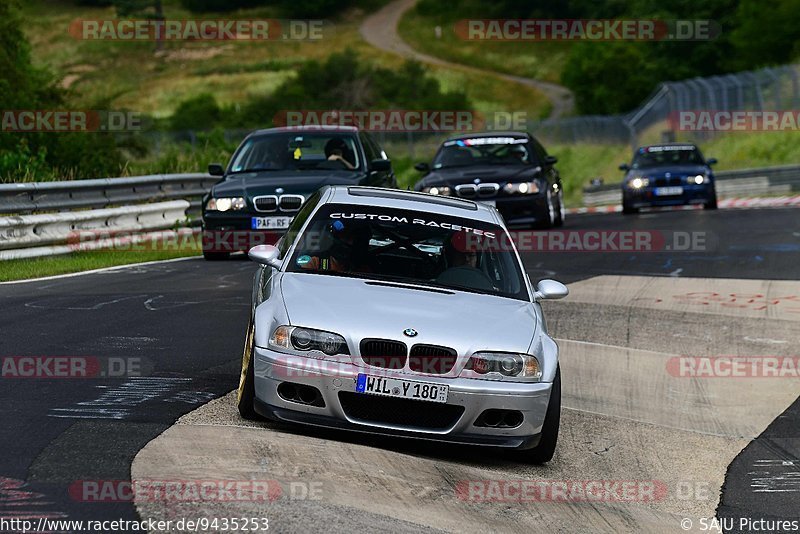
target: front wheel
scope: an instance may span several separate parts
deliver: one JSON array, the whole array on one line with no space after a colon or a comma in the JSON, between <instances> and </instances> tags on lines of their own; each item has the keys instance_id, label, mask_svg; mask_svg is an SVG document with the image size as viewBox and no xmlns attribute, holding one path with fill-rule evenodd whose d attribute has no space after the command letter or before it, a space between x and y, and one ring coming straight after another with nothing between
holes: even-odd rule
<instances>
[{"instance_id":1,"label":"front wheel","mask_svg":"<svg viewBox=\"0 0 800 534\"><path fill-rule=\"evenodd\" d=\"M550 188L548 188L546 192L546 219L534 225L534 227L539 227L545 229L553 228L556 224L556 210Z\"/></svg>"},{"instance_id":2,"label":"front wheel","mask_svg":"<svg viewBox=\"0 0 800 534\"><path fill-rule=\"evenodd\" d=\"M622 211L623 215L626 215L638 213L639 209L638 208L634 208L623 202L622 207Z\"/></svg>"},{"instance_id":3,"label":"front wheel","mask_svg":"<svg viewBox=\"0 0 800 534\"><path fill-rule=\"evenodd\" d=\"M565 221L566 211L564 204L563 195L563 191L559 190L557 197L558 201L558 205L557 209L555 213L554 227L562 227Z\"/></svg>"},{"instance_id":4,"label":"front wheel","mask_svg":"<svg viewBox=\"0 0 800 534\"><path fill-rule=\"evenodd\" d=\"M255 394L254 381L253 353L254 341L254 322L251 318L247 331L243 353L242 362L242 369L240 377L240 382L237 397L237 405L239 413L244 419L251 420L255 420L259 418L254 409Z\"/></svg>"},{"instance_id":5,"label":"front wheel","mask_svg":"<svg viewBox=\"0 0 800 534\"><path fill-rule=\"evenodd\" d=\"M560 367L557 367L555 378L553 383L543 426L541 438L539 443L535 448L522 452L524 460L529 463L536 464L542 464L548 462L553 458L557 445L558 434L560 425L561 391Z\"/></svg>"},{"instance_id":6,"label":"front wheel","mask_svg":"<svg viewBox=\"0 0 800 534\"><path fill-rule=\"evenodd\" d=\"M718 209L718 206L716 193L714 193L712 197L709 200L709 201L704 204L704 209L710 210L714 210Z\"/></svg>"}]
</instances>

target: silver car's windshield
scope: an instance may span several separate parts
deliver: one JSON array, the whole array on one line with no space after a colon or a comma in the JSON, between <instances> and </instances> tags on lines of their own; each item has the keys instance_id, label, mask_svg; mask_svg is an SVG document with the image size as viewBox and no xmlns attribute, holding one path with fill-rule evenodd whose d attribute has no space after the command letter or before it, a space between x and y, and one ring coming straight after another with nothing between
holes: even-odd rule
<instances>
[{"instance_id":1,"label":"silver car's windshield","mask_svg":"<svg viewBox=\"0 0 800 534\"><path fill-rule=\"evenodd\" d=\"M473 220L417 211L358 205L329 204L320 208L299 240L288 267L290 271L411 283L528 300L527 289L507 232L500 226Z\"/></svg>"}]
</instances>

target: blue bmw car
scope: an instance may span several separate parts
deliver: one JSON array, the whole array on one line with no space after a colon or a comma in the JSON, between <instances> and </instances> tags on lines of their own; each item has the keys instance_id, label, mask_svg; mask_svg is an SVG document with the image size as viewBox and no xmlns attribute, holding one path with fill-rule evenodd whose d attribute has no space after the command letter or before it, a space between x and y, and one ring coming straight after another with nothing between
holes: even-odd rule
<instances>
[{"instance_id":1,"label":"blue bmw car","mask_svg":"<svg viewBox=\"0 0 800 534\"><path fill-rule=\"evenodd\" d=\"M712 158L706 160L695 145L673 143L641 147L637 149L630 165L623 163L619 168L627 173L622 184L622 203L624 215L638 212L640 208L677 205L702 204L705 209L717 209L717 199L714 176L710 166L717 162Z\"/></svg>"}]
</instances>

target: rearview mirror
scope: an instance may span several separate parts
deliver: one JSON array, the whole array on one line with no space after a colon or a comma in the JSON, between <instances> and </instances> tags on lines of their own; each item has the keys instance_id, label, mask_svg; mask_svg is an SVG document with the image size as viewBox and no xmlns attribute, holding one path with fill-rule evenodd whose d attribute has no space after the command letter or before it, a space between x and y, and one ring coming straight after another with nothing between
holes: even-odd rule
<instances>
[{"instance_id":1,"label":"rearview mirror","mask_svg":"<svg viewBox=\"0 0 800 534\"><path fill-rule=\"evenodd\" d=\"M375 172L387 172L391 171L391 161L386 159L376 159L371 161L370 165L370 169Z\"/></svg>"},{"instance_id":2,"label":"rearview mirror","mask_svg":"<svg viewBox=\"0 0 800 534\"><path fill-rule=\"evenodd\" d=\"M716 162L718 162L716 158L710 158L706 160L707 165L713 165L718 163Z\"/></svg>"},{"instance_id":3,"label":"rearview mirror","mask_svg":"<svg viewBox=\"0 0 800 534\"><path fill-rule=\"evenodd\" d=\"M247 256L252 260L260 264L272 267L278 269L281 267L281 261L279 258L280 252L278 248L272 245L259 245L250 249Z\"/></svg>"},{"instance_id":4,"label":"rearview mirror","mask_svg":"<svg viewBox=\"0 0 800 534\"><path fill-rule=\"evenodd\" d=\"M619 165L619 169L623 171L627 171L631 169L627 163L623 163Z\"/></svg>"},{"instance_id":5,"label":"rearview mirror","mask_svg":"<svg viewBox=\"0 0 800 534\"><path fill-rule=\"evenodd\" d=\"M549 279L545 279L538 282L536 291L535 291L534 296L535 300L556 299L561 299L569 295L569 289L563 284L557 281Z\"/></svg>"},{"instance_id":6,"label":"rearview mirror","mask_svg":"<svg viewBox=\"0 0 800 534\"><path fill-rule=\"evenodd\" d=\"M211 163L208 167L208 173L212 176L223 176L224 174L224 169L222 165L218 163Z\"/></svg>"},{"instance_id":7,"label":"rearview mirror","mask_svg":"<svg viewBox=\"0 0 800 534\"><path fill-rule=\"evenodd\" d=\"M430 168L429 164L424 162L420 162L420 163L415 164L414 169L420 172L429 172Z\"/></svg>"},{"instance_id":8,"label":"rearview mirror","mask_svg":"<svg viewBox=\"0 0 800 534\"><path fill-rule=\"evenodd\" d=\"M558 158L554 156L550 155L549 155L545 157L544 162L545 164L549 165L553 165L557 163L558 162Z\"/></svg>"}]
</instances>

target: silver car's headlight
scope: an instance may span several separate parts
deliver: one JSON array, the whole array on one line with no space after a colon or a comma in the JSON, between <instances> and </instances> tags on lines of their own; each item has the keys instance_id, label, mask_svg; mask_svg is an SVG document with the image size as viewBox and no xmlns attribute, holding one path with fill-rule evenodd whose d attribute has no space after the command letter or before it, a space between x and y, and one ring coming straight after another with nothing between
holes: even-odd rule
<instances>
[{"instance_id":1,"label":"silver car's headlight","mask_svg":"<svg viewBox=\"0 0 800 534\"><path fill-rule=\"evenodd\" d=\"M221 197L219 198L212 198L206 203L206 211L218 211L223 212L231 210L236 211L246 209L246 200L242 197Z\"/></svg>"},{"instance_id":2,"label":"silver car's headlight","mask_svg":"<svg viewBox=\"0 0 800 534\"><path fill-rule=\"evenodd\" d=\"M451 189L447 186L433 186L429 187L424 187L422 190L423 192L435 195L439 195L448 196L451 194Z\"/></svg>"},{"instance_id":3,"label":"silver car's headlight","mask_svg":"<svg viewBox=\"0 0 800 534\"><path fill-rule=\"evenodd\" d=\"M504 191L509 194L535 194L539 193L541 189L539 183L536 181L529 181L531 182L513 183L507 183L504 187Z\"/></svg>"},{"instance_id":4,"label":"silver car's headlight","mask_svg":"<svg viewBox=\"0 0 800 534\"><path fill-rule=\"evenodd\" d=\"M279 348L307 352L318 351L330 356L339 355L350 355L349 350L345 339L340 335L335 333L313 329L283 325L276 328L269 340L270 345Z\"/></svg>"},{"instance_id":5,"label":"silver car's headlight","mask_svg":"<svg viewBox=\"0 0 800 534\"><path fill-rule=\"evenodd\" d=\"M505 378L518 378L530 380L540 380L542 376L542 368L538 358L529 354L482 351L473 354L466 365L465 370L471 371L474 378L501 380Z\"/></svg>"}]
</instances>

